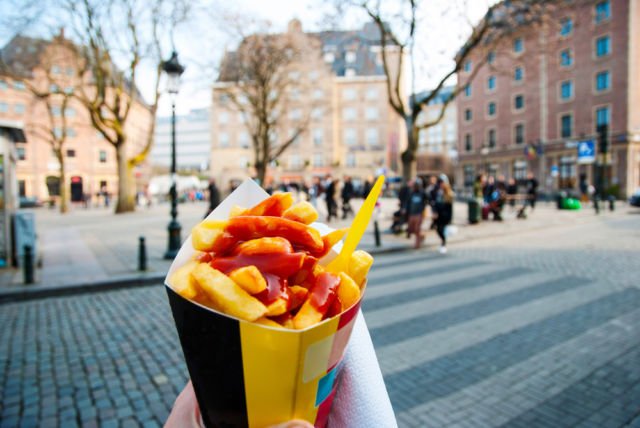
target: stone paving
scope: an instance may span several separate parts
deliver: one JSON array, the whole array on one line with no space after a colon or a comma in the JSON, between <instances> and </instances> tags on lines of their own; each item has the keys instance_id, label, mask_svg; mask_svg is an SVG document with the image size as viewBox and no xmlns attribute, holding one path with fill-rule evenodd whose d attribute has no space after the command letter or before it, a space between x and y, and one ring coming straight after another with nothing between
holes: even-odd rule
<instances>
[{"instance_id":1,"label":"stone paving","mask_svg":"<svg viewBox=\"0 0 640 428\"><path fill-rule=\"evenodd\" d=\"M640 291L637 284L640 215L625 214L502 237L479 239L451 245L449 254L442 256L431 250L377 256L363 308L400 427L640 427ZM0 411L0 427L30 426L161 426L187 376L162 285L110 292L0 305Z\"/></svg>"}]
</instances>

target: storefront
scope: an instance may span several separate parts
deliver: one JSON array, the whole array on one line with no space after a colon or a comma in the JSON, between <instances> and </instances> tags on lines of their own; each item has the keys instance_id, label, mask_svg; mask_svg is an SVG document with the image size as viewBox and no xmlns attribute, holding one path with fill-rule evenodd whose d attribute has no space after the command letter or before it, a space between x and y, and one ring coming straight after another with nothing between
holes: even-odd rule
<instances>
[{"instance_id":1,"label":"storefront","mask_svg":"<svg viewBox=\"0 0 640 428\"><path fill-rule=\"evenodd\" d=\"M15 169L17 157L15 145L16 142L26 142L26 140L21 124L12 122L0 121L0 268L4 268L10 265L13 259L13 248L11 228L12 218L18 207L19 192Z\"/></svg>"}]
</instances>

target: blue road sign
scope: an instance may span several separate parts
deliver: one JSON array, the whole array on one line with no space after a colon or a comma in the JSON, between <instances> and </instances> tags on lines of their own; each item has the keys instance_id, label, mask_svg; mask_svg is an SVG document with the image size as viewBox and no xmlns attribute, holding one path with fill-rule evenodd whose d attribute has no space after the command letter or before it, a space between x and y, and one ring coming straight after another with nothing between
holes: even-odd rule
<instances>
[{"instance_id":1,"label":"blue road sign","mask_svg":"<svg viewBox=\"0 0 640 428\"><path fill-rule=\"evenodd\" d=\"M593 163L595 160L595 140L583 140L578 142L577 147L577 162L581 164Z\"/></svg>"}]
</instances>

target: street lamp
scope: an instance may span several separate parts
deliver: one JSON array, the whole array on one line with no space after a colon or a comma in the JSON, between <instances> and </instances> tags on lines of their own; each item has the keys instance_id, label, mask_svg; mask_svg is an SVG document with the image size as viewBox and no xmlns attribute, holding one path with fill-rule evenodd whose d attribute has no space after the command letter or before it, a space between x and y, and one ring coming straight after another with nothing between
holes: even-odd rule
<instances>
[{"instance_id":1,"label":"street lamp","mask_svg":"<svg viewBox=\"0 0 640 428\"><path fill-rule=\"evenodd\" d=\"M172 150L171 165L171 175L172 183L170 191L171 203L171 220L168 226L168 248L164 256L165 259L174 259L181 245L181 226L177 220L177 191L176 168L176 122L175 103L177 94L179 89L180 77L186 68L178 62L177 53L174 49L169 60L162 62L162 70L168 75L167 84L167 91L171 97L172 114L171 129L172 135L171 146Z\"/></svg>"}]
</instances>

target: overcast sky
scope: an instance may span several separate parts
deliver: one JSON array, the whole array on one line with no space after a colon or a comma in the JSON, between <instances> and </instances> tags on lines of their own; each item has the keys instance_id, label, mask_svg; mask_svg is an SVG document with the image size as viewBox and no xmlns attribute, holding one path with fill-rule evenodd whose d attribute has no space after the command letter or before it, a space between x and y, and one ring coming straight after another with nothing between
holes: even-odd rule
<instances>
[{"instance_id":1,"label":"overcast sky","mask_svg":"<svg viewBox=\"0 0 640 428\"><path fill-rule=\"evenodd\" d=\"M296 18L300 20L305 31L317 31L328 29L326 14L333 10L324 0L201 0L202 7L197 10L192 21L178 28L174 36L175 44L180 60L186 68L177 102L178 113L185 113L194 108L208 107L210 103L211 84L217 76L216 68L225 49L235 50L239 38L231 36L226 16L230 15L251 16L256 19L270 21L273 32L285 31L290 20ZM469 34L472 23L476 23L495 0L422 0L419 12L419 24L415 47L416 90L421 91L433 87L452 65L451 59ZM55 0L0 0L0 21L18 22L29 4L36 10L48 9L46 5ZM340 21L330 21L344 29L360 28L368 19L362 13L340 14ZM43 19L49 19L49 30L64 25L64 20L52 6L42 14ZM145 97L150 100L154 81L141 78L137 83ZM47 37L51 34L43 34L43 25L33 24L27 28L27 35ZM162 97L159 109L159 115L170 115L169 97ZM400 0L384 0L383 5L390 12L395 12ZM12 33L0 27L0 44L5 45ZM147 72L151 72L150 64L146 64Z\"/></svg>"}]
</instances>

